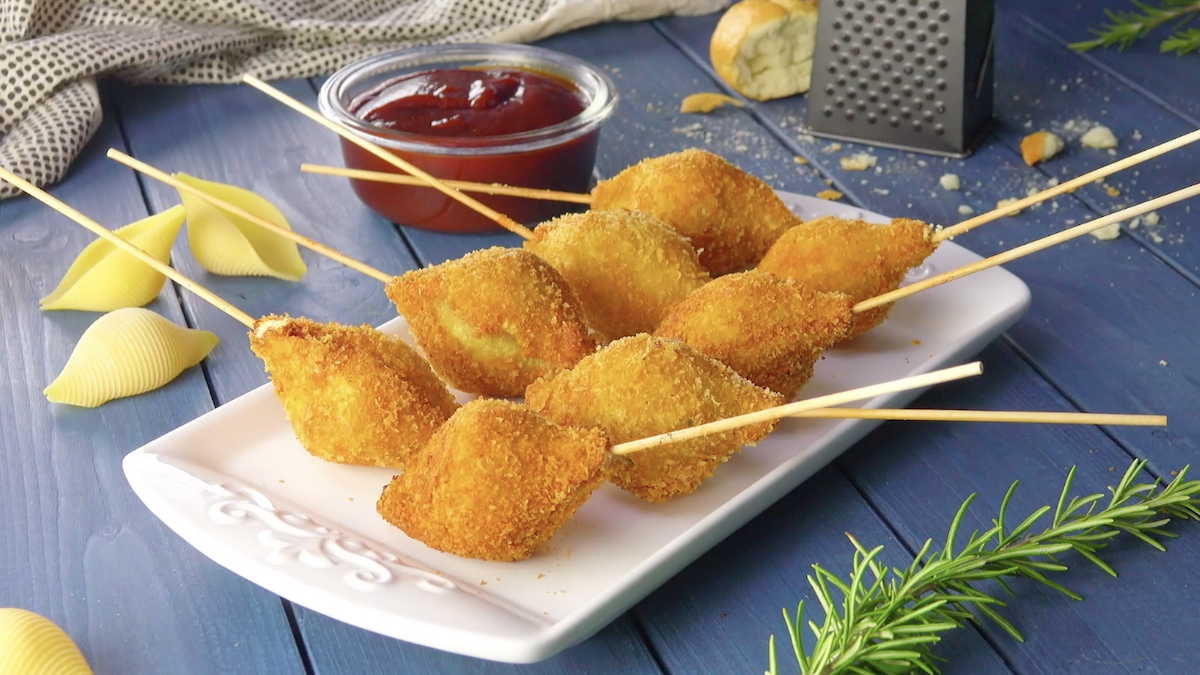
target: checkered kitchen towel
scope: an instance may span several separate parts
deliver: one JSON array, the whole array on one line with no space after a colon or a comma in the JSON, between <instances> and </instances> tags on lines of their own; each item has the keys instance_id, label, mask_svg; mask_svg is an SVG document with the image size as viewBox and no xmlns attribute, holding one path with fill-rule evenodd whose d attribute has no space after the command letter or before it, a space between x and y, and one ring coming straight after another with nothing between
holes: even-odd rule
<instances>
[{"instance_id":1,"label":"checkered kitchen towel","mask_svg":"<svg viewBox=\"0 0 1200 675\"><path fill-rule=\"evenodd\" d=\"M730 0L0 0L0 164L40 186L58 181L101 123L101 108L94 77L109 73L131 82L229 83L248 73L264 79L304 77L326 74L363 56L415 45L444 42L525 42L594 23L617 20L640 20L668 14L702 14L718 10ZM0 186L0 199L19 193L7 183Z\"/></svg>"}]
</instances>

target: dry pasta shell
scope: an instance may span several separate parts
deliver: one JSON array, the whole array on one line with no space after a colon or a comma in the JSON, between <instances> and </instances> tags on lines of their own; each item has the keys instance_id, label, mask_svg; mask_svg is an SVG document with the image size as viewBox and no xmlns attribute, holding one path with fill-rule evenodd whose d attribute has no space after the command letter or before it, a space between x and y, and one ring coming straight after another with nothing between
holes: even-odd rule
<instances>
[{"instance_id":1,"label":"dry pasta shell","mask_svg":"<svg viewBox=\"0 0 1200 675\"><path fill-rule=\"evenodd\" d=\"M165 283L166 277L104 239L91 243L79 254L53 292L40 300L42 310L74 310L106 312L122 308L143 306L156 298ZM181 206L177 206L161 213L148 217L116 230L117 234L163 263L168 262L172 246L185 219L185 209Z\"/></svg>"},{"instance_id":2,"label":"dry pasta shell","mask_svg":"<svg viewBox=\"0 0 1200 675\"><path fill-rule=\"evenodd\" d=\"M269 276L297 282L307 270L296 244L242 217L222 210L203 199L181 191L183 205L187 212L189 245L196 260L211 273L228 276ZM178 172L174 177L190 186L259 216L286 229L291 229L282 212L267 200L251 191L225 184L203 180Z\"/></svg>"},{"instance_id":3,"label":"dry pasta shell","mask_svg":"<svg viewBox=\"0 0 1200 675\"><path fill-rule=\"evenodd\" d=\"M125 308L103 315L84 332L60 374L44 391L49 401L85 407L96 407L113 399L141 394L165 385L186 369L199 363L219 341L212 332L181 327L149 310L138 308Z\"/></svg>"},{"instance_id":4,"label":"dry pasta shell","mask_svg":"<svg viewBox=\"0 0 1200 675\"><path fill-rule=\"evenodd\" d=\"M92 675L93 673L79 649L67 634L51 621L33 612L17 608L0 608L0 673L7 675Z\"/></svg>"}]
</instances>

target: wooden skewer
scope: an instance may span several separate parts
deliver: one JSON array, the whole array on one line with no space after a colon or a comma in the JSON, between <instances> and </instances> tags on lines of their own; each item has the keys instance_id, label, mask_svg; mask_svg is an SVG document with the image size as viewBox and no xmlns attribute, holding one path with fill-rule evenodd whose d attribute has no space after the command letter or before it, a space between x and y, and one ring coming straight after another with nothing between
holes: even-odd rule
<instances>
[{"instance_id":1,"label":"wooden skewer","mask_svg":"<svg viewBox=\"0 0 1200 675\"><path fill-rule=\"evenodd\" d=\"M207 289L137 247L65 203L14 174L6 168L0 167L0 177L42 202L51 208L108 241L198 295L246 326L252 328L254 324L254 319Z\"/></svg>"},{"instance_id":2,"label":"wooden skewer","mask_svg":"<svg viewBox=\"0 0 1200 675\"><path fill-rule=\"evenodd\" d=\"M1196 130L1156 146L1130 156L1018 201L1012 204L977 216L936 232L932 237L934 243L959 235L976 227L996 220L1014 211L1026 208L1074 190L1080 187L1194 142L1200 140L1200 130Z\"/></svg>"},{"instance_id":3,"label":"wooden skewer","mask_svg":"<svg viewBox=\"0 0 1200 675\"><path fill-rule=\"evenodd\" d=\"M1072 239L1114 223L1118 223L1143 214L1200 194L1200 183L1142 203L1037 240L985 259L915 283L858 303L851 310L856 313L890 303L916 293L983 270L991 268Z\"/></svg>"},{"instance_id":4,"label":"wooden skewer","mask_svg":"<svg viewBox=\"0 0 1200 675\"><path fill-rule=\"evenodd\" d=\"M641 439L613 445L610 450L613 454L623 455L672 443L684 441L738 428L752 424L770 421L812 410L840 405L885 394L925 387L981 374L982 366L980 361L928 373L796 402Z\"/></svg>"},{"instance_id":5,"label":"wooden skewer","mask_svg":"<svg viewBox=\"0 0 1200 675\"><path fill-rule=\"evenodd\" d=\"M790 417L825 419L850 419L920 421L979 422L1069 424L1139 426L1166 426L1168 417L1160 415L1048 412L956 410L907 409L824 408L795 414Z\"/></svg>"},{"instance_id":6,"label":"wooden skewer","mask_svg":"<svg viewBox=\"0 0 1200 675\"><path fill-rule=\"evenodd\" d=\"M110 148L106 154L109 158L173 187L178 190L199 198L218 208L246 219L278 235L330 258L384 283L391 281L393 276L349 257L331 248L226 201L196 188L156 168L115 149Z\"/></svg>"},{"instance_id":7,"label":"wooden skewer","mask_svg":"<svg viewBox=\"0 0 1200 675\"><path fill-rule=\"evenodd\" d=\"M532 231L508 217L453 188L401 158L366 140L344 126L326 118L281 91L250 75L244 75L244 82L334 132L382 160L421 179L427 184L492 220L506 229L517 234L527 240L533 237Z\"/></svg>"},{"instance_id":8,"label":"wooden skewer","mask_svg":"<svg viewBox=\"0 0 1200 675\"><path fill-rule=\"evenodd\" d=\"M938 231L932 235L932 242L938 243L1005 216L1015 211L1024 209L1074 190L1085 185L1200 140L1200 130L1196 130L1138 153L1114 162L1048 189L1022 199L1008 206L992 210ZM443 181L460 190L591 205L592 200L591 194L585 194L462 181ZM301 165L301 170L305 172L406 185L422 185L427 184L414 177L381 172L359 170L305 163Z\"/></svg>"},{"instance_id":9,"label":"wooden skewer","mask_svg":"<svg viewBox=\"0 0 1200 675\"><path fill-rule=\"evenodd\" d=\"M592 196L587 194L493 184L454 180L442 180L446 185L467 192L478 192L486 194L522 197L550 201L558 201L588 205L592 203ZM303 163L300 168L302 172L342 177L401 185L428 187L427 183L416 177L392 173L354 169L317 164Z\"/></svg>"}]
</instances>

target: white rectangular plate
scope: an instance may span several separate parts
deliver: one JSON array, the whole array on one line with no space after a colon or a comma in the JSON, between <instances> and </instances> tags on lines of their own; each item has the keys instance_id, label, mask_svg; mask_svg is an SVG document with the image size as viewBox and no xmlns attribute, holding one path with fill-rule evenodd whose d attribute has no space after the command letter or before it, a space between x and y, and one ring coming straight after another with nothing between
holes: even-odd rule
<instances>
[{"instance_id":1,"label":"white rectangular plate","mask_svg":"<svg viewBox=\"0 0 1200 675\"><path fill-rule=\"evenodd\" d=\"M298 443L269 383L128 454L123 465L131 486L153 513L198 550L232 571L289 600L355 626L417 644L491 660L524 663L542 660L592 635L692 561L817 471L871 430L878 421L787 420L771 437L735 456L694 494L661 504L646 504L610 485L603 486L543 549L525 562L499 563L460 558L430 549L384 522L374 510L376 500L394 471L332 464L311 457ZM800 397L807 398L963 363L1017 320L1029 306L1029 288L1011 273L997 267L899 301L884 324L863 337L829 351ZM885 222L890 219L840 204L784 193L780 194L803 219L827 214ZM950 270L980 258L947 241L909 280ZM918 396L919 391L874 398L871 407L901 407ZM380 328L408 337L402 318Z\"/></svg>"}]
</instances>

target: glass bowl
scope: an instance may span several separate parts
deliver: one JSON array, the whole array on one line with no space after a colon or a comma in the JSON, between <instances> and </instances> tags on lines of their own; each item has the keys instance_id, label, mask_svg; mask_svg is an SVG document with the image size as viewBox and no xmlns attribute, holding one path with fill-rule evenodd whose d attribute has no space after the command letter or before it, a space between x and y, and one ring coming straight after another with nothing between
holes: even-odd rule
<instances>
[{"instance_id":1,"label":"glass bowl","mask_svg":"<svg viewBox=\"0 0 1200 675\"><path fill-rule=\"evenodd\" d=\"M612 81L595 67L582 60L544 48L521 45L457 44L418 47L366 58L342 68L323 84L318 98L321 113L438 178L585 193L589 190L602 123L613 113L619 99ZM551 126L505 135L446 137L402 132L370 124L350 111L355 98L394 78L415 72L440 69L481 69L494 67L523 69L569 83L583 96L585 107L578 115ZM468 233L500 229L497 224L433 188L351 179L354 192L368 207L395 223L436 231ZM533 225L579 206L558 202L472 193L476 199L521 223ZM404 173L344 139L342 143L344 163L348 168L396 173Z\"/></svg>"}]
</instances>

